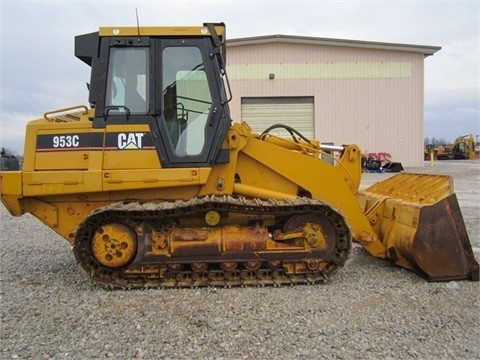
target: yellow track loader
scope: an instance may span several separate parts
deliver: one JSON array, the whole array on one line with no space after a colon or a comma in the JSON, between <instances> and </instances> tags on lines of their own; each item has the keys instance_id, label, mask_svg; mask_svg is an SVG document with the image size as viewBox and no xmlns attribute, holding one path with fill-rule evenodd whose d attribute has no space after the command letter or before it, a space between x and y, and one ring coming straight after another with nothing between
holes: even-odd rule
<instances>
[{"instance_id":1,"label":"yellow track loader","mask_svg":"<svg viewBox=\"0 0 480 360\"><path fill-rule=\"evenodd\" d=\"M358 193L361 176L361 153L357 145L325 148L284 123L275 125L260 134L253 133L247 123L232 123L228 105L231 95L225 67L225 24L208 23L197 27L101 27L98 32L76 36L75 55L91 67L88 104L47 112L43 118L29 122L26 129L23 170L2 173L1 199L13 216L30 213L71 243L77 263L94 280L105 285L123 288L308 284L323 283L346 261L353 241L360 243L370 254L416 272L429 280L478 279L479 272L452 185L450 177L402 173ZM272 134L277 127L291 135L283 138ZM322 154L337 152L332 161L322 160Z\"/></svg>"}]
</instances>

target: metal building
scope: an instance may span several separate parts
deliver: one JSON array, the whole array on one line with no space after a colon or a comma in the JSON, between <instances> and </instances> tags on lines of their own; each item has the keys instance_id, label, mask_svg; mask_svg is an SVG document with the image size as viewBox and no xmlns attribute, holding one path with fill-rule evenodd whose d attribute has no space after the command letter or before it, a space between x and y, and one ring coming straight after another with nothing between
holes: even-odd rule
<instances>
[{"instance_id":1,"label":"metal building","mask_svg":"<svg viewBox=\"0 0 480 360\"><path fill-rule=\"evenodd\" d=\"M275 123L287 124L297 129L306 136L315 138L321 142L337 145L353 143L358 144L364 154L372 154L381 160L400 162L405 166L423 167L424 117L424 58L439 51L441 47L279 35L233 39L227 42L227 70L233 95L231 106L232 115L235 121L247 121L255 131L260 132Z\"/></svg>"}]
</instances>

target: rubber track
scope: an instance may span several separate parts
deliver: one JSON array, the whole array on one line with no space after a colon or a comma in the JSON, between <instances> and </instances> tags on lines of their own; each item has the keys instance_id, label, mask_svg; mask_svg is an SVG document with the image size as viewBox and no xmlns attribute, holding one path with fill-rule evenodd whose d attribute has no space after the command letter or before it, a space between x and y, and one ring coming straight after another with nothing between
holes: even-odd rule
<instances>
[{"instance_id":1,"label":"rubber track","mask_svg":"<svg viewBox=\"0 0 480 360\"><path fill-rule=\"evenodd\" d=\"M137 288L190 288L210 286L219 287L246 286L276 286L325 283L333 272L345 263L351 247L351 239L350 232L341 216L336 212L320 201L306 198L301 198L293 200L267 200L239 198L230 196L217 196L213 195L184 201L165 202L157 203L117 202L95 210L80 224L77 230L73 250L77 263L88 275L93 280L108 287L128 289ZM338 234L344 234L337 243L334 261L330 263L324 272L291 275L284 273L283 269L275 269L261 268L256 271L252 271L241 269L226 273L218 269L212 270L208 269L205 273L197 274L190 271L182 271L178 273L168 273L161 277L151 270L151 264L148 271L141 271L137 261L133 260L134 268L114 270L104 268L95 261L90 250L90 239L95 230L103 223L123 221L134 225L145 221L151 223L159 222L163 219L173 219L184 216L197 216L211 210L240 213L247 215L292 216L297 214L316 213L320 212L333 218ZM160 268L166 264L158 264Z\"/></svg>"}]
</instances>

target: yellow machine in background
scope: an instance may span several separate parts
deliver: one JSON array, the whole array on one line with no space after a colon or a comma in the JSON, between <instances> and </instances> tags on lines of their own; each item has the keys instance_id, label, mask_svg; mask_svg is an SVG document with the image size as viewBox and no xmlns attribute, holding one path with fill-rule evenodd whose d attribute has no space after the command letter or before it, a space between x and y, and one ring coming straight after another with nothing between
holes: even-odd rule
<instances>
[{"instance_id":1,"label":"yellow machine in background","mask_svg":"<svg viewBox=\"0 0 480 360\"><path fill-rule=\"evenodd\" d=\"M91 67L90 106L79 106L46 113L43 118L27 124L23 170L2 173L1 200L13 215L32 214L71 243L76 260L92 279L106 285L132 288L149 286L172 287L283 284L324 282L348 257L352 240L359 242L371 255L413 270L429 280L478 279L478 270L450 177L401 173L358 194L361 174L361 152L356 145L324 148L287 125L276 125L259 134L254 134L246 123L232 124L228 106L231 97L224 62L225 24L205 24L199 27L100 28L99 32L77 36L74 54ZM291 138L280 138L270 133L278 126L290 133ZM320 159L333 151L339 153L332 162Z\"/></svg>"},{"instance_id":2,"label":"yellow machine in background","mask_svg":"<svg viewBox=\"0 0 480 360\"><path fill-rule=\"evenodd\" d=\"M426 145L424 150L425 160L431 159L432 154L435 160L466 160L464 159L472 160L476 160L476 144L475 137L472 133L471 135L466 135L456 138L453 144L436 146L430 145Z\"/></svg>"}]
</instances>

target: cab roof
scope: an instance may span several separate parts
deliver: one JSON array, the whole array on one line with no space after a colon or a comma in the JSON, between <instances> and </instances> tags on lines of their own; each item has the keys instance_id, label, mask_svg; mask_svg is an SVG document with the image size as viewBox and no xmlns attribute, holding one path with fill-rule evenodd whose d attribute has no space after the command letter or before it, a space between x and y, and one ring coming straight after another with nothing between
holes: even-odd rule
<instances>
[{"instance_id":1,"label":"cab roof","mask_svg":"<svg viewBox=\"0 0 480 360\"><path fill-rule=\"evenodd\" d=\"M108 27L99 27L99 36L103 37L114 36L203 36L210 35L210 31L206 25L202 26L181 26L159 27ZM225 29L224 24L214 24L217 35L220 36L224 35Z\"/></svg>"}]
</instances>

